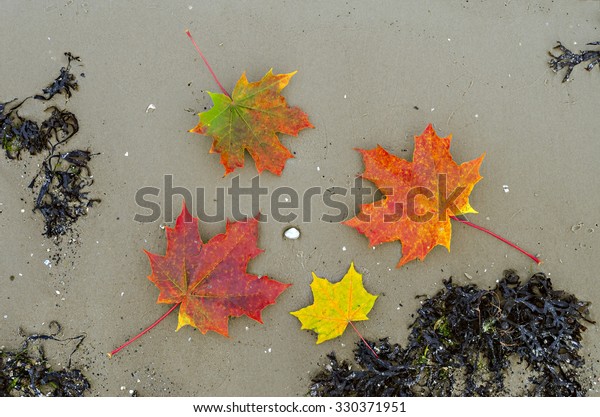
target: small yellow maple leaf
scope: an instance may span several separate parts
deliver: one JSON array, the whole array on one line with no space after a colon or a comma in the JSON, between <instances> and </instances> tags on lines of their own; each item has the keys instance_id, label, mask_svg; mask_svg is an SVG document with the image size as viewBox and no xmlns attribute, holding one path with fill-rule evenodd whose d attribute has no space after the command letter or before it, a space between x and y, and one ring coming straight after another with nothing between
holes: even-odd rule
<instances>
[{"instance_id":1,"label":"small yellow maple leaf","mask_svg":"<svg viewBox=\"0 0 600 417\"><path fill-rule=\"evenodd\" d=\"M372 308L377 297L367 292L363 285L362 275L355 270L353 262L351 264L349 270L340 282L333 284L326 279L318 277L312 272L313 280L311 284L314 301L312 305L290 313L299 319L302 324L302 329L314 330L318 335L317 344L341 336L350 322L368 320L367 315Z\"/></svg>"}]
</instances>

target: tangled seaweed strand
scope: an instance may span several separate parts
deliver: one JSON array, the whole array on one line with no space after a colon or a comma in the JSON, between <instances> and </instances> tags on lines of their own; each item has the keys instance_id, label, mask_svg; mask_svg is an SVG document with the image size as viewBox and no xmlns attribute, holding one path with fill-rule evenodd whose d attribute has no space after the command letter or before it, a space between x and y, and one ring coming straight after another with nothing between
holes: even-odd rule
<instances>
[{"instance_id":1,"label":"tangled seaweed strand","mask_svg":"<svg viewBox=\"0 0 600 417\"><path fill-rule=\"evenodd\" d=\"M529 387L524 394L532 396L584 396L586 392L578 379L577 370L585 363L580 355L582 332L587 329L580 321L593 322L587 318L590 303L581 301L571 294L553 289L550 279L541 273L534 275L523 285L514 271L506 271L503 279L491 290L478 289L475 285L457 286L450 280L444 282L445 288L433 297L424 301L412 326L407 347L389 343L387 339L369 343L378 354L379 360L360 342L355 351L355 358L360 368L355 370L348 362L339 363L334 353L329 354L330 363L313 380L310 389L310 396L481 396L506 395L505 377L513 359L524 361L531 375Z\"/></svg>"},{"instance_id":2,"label":"tangled seaweed strand","mask_svg":"<svg viewBox=\"0 0 600 417\"><path fill-rule=\"evenodd\" d=\"M56 238L68 232L72 224L81 216L86 214L88 207L101 200L90 198L85 190L94 182L88 167L92 154L86 150L75 150L64 153L57 152L58 147L69 141L79 130L78 120L73 113L51 106L45 111L51 111L51 115L39 125L34 121L19 117L18 108L32 96L18 103L10 106L16 99L6 103L0 103L0 131L1 145L9 159L19 159L23 150L33 155L46 151L47 155L42 164L40 171L30 183L29 188L38 190L33 211L40 211L45 221L44 236ZM61 68L59 76L47 87L43 89L44 95L37 95L32 98L46 101L58 94L64 94L69 98L78 87L74 75L70 73L71 62L80 59L67 51L68 65Z\"/></svg>"},{"instance_id":3,"label":"tangled seaweed strand","mask_svg":"<svg viewBox=\"0 0 600 417\"><path fill-rule=\"evenodd\" d=\"M7 113L4 113L7 103L0 104L0 133L2 136L2 146L5 150L6 155L8 159L20 159L22 151L27 151L33 156L47 149L52 154L55 148L59 145L66 142L79 131L78 121L74 114L65 110L61 110L53 106L49 108L52 112L49 118L44 121L39 125L34 121L22 118L18 115L17 110L27 99L26 99L10 109Z\"/></svg>"},{"instance_id":4,"label":"tangled seaweed strand","mask_svg":"<svg viewBox=\"0 0 600 417\"><path fill-rule=\"evenodd\" d=\"M549 52L549 55L553 58L548 62L553 71L557 72L566 67L567 69L562 82L566 82L570 80L570 76L575 66L576 66L584 62L590 61L586 67L586 70L591 71L593 67L600 63L600 50L590 50L582 51L578 54L574 53L567 48L559 41L557 41L557 45L553 48L560 50L563 54L556 56ZM589 43L586 45L600 45L600 42L594 42L593 43Z\"/></svg>"},{"instance_id":5,"label":"tangled seaweed strand","mask_svg":"<svg viewBox=\"0 0 600 417\"><path fill-rule=\"evenodd\" d=\"M51 117L42 123L41 128L36 122L20 117L17 111L20 106L32 97L28 97L10 108L6 106L17 99L4 103L0 103L0 130L1 144L9 159L19 159L22 151L27 150L31 155L35 155L44 150L51 148L53 137L59 138L59 130L62 136L61 141L65 142L77 132L78 126L76 117L71 113L60 110L54 106L49 108L52 112ZM46 101L51 99L57 94L65 94L68 99L72 96L72 90L78 90L78 84L74 76L70 71L72 61L80 61L79 57L73 56L69 51L64 54L68 59L68 65L60 69L59 76L47 87L43 89L43 95L34 95L34 99Z\"/></svg>"},{"instance_id":6,"label":"tangled seaweed strand","mask_svg":"<svg viewBox=\"0 0 600 417\"><path fill-rule=\"evenodd\" d=\"M33 188L38 178L42 177L43 181L36 199L34 209L40 211L45 221L45 229L44 234L49 237L55 237L65 234L69 228L79 217L87 214L88 207L101 200L91 198L85 190L94 183L88 164L91 159L91 152L84 150L75 150L65 153L52 155L43 162L41 175L36 176L28 187Z\"/></svg>"},{"instance_id":7,"label":"tangled seaweed strand","mask_svg":"<svg viewBox=\"0 0 600 417\"><path fill-rule=\"evenodd\" d=\"M9 159L16 159L20 158L21 152L26 149L30 154L35 155L48 148L47 138L41 133L38 124L33 121L21 118L18 114L17 110L27 99L24 100L9 108L7 105L15 101L15 99L6 103L0 103L0 131L1 145Z\"/></svg>"},{"instance_id":8,"label":"tangled seaweed strand","mask_svg":"<svg viewBox=\"0 0 600 417\"><path fill-rule=\"evenodd\" d=\"M80 57L72 55L69 51L64 53L68 60L68 65L60 69L59 75L52 83L42 90L44 95L35 95L33 98L46 101L52 99L54 95L64 93L68 99L72 96L72 90L78 90L78 84L74 75L70 73L71 65L72 60L80 62Z\"/></svg>"},{"instance_id":9,"label":"tangled seaweed strand","mask_svg":"<svg viewBox=\"0 0 600 417\"><path fill-rule=\"evenodd\" d=\"M86 335L81 335L70 338L62 339L57 337L61 330L60 325L54 321L50 323L50 328L54 328L54 332L50 334L33 334L26 337L21 348L17 352L0 351L0 397L15 396L22 396L81 397L90 387L89 382L79 369L71 369L71 358L83 341ZM67 368L60 370L53 370L47 362L42 345L33 346L35 342L40 340L50 340L62 343L72 341L77 342L69 357Z\"/></svg>"}]
</instances>

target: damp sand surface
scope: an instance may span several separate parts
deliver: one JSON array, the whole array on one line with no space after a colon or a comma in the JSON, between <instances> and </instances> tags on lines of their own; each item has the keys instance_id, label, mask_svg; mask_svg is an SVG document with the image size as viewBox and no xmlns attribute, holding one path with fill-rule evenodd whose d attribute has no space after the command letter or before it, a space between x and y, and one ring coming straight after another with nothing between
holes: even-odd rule
<instances>
[{"instance_id":1,"label":"damp sand surface","mask_svg":"<svg viewBox=\"0 0 600 417\"><path fill-rule=\"evenodd\" d=\"M509 2L440 1L378 2L377 6L355 1L285 3L224 1L190 2L2 2L1 102L36 93L56 77L68 50L82 59L75 72L81 88L67 101L59 94L52 101L78 116L79 132L70 145L98 153L89 163L94 177L92 196L103 200L75 224L75 233L57 245L43 235L43 219L32 211L34 198L28 186L41 159L25 155L18 161L0 159L0 344L15 350L22 342L19 327L28 333L48 331L50 321L60 322L65 336L88 335L71 361L91 380L88 395L105 396L259 396L299 396L308 394L310 381L334 350L339 359L350 359L357 337L352 331L322 345L288 313L311 303L311 271L333 280L341 278L353 260L368 290L380 296L368 320L356 326L369 341L388 336L391 343L406 343L413 314L420 306L419 294L434 295L451 275L457 284L475 283L482 288L492 288L509 267L524 278L543 271L555 286L591 302L591 319L599 319L600 295L596 272L600 269L600 201L596 181L600 176L597 105L600 94L600 71L575 67L567 84L548 67L548 53L559 41L575 52L598 39L600 4L595 1L533 1ZM263 325L245 317L230 320L229 339L214 333L204 335L188 326L177 331L175 314L110 360L105 354L142 330L170 308L156 303L158 291L146 277L151 271L143 249L164 254L166 243L163 224L170 224L181 208L181 195L165 199L168 188L182 187L192 192L192 210L219 213L219 189L224 190L223 218L200 226L204 241L222 232L233 208L229 193L235 177L247 187L257 172L249 156L245 167L226 177L209 139L187 132L197 124L197 113L213 105L206 92L219 90L184 32L190 29L226 89L231 90L244 70L251 81L260 79L271 67L275 73L298 71L284 92L289 104L303 108L316 128L302 131L297 138L282 135L282 142L293 154L280 177L263 172L259 183L270 191L260 198L260 210L269 217L260 225L259 244L266 251L248 264L250 272L294 284L263 312ZM489 236L455 222L450 253L438 246L422 262L414 261L396 270L402 246L395 242L372 248L365 237L336 221L321 221L322 214L339 214L315 196L309 212L291 209L299 217L291 222L273 216L270 199L277 187L291 187L301 198L310 187L347 189L333 198L349 206L348 218L356 212L355 202L349 191L364 165L355 149L381 146L401 157L412 159L413 140L430 122L442 136L453 134L452 155L460 163L487 153L481 169L483 177L471 193L471 203L480 213L469 217L542 258L541 266ZM600 364L600 334L597 324L583 334L583 355L591 375ZM136 194L147 186L160 193L146 198L162 209L156 218L140 222L133 217L150 213L136 203ZM71 346L48 350L48 361L58 367L68 362ZM41 117L45 103L23 109L23 116ZM252 214L251 200L246 196L239 204L241 213ZM283 233L293 226L301 233L298 239L286 239ZM589 395L598 396L597 386L591 380ZM196 189L205 190L201 202Z\"/></svg>"}]
</instances>

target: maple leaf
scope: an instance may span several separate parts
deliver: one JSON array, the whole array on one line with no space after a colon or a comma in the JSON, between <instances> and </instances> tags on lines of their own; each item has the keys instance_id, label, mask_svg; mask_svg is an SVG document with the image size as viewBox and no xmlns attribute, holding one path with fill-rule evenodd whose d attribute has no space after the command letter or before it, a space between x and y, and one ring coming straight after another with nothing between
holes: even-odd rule
<instances>
[{"instance_id":1,"label":"maple leaf","mask_svg":"<svg viewBox=\"0 0 600 417\"><path fill-rule=\"evenodd\" d=\"M320 278L313 273L313 281L311 285L314 301L312 305L290 313L299 319L302 324L302 329L314 330L318 335L317 344L342 335L349 323L356 330L352 322L368 320L367 315L372 308L377 297L367 292L363 285L362 275L355 270L353 262L351 264L349 270L340 282L333 284L326 279Z\"/></svg>"},{"instance_id":2,"label":"maple leaf","mask_svg":"<svg viewBox=\"0 0 600 417\"><path fill-rule=\"evenodd\" d=\"M225 168L225 175L244 165L245 149L249 152L255 162L258 172L267 170L277 175L281 174L287 160L293 157L289 150L281 144L277 135L279 133L297 136L300 130L313 127L305 113L297 107L289 107L281 93L295 72L274 75L271 68L260 81L249 83L244 72L236 85L232 95L208 92L214 104L211 109L199 114L200 122L191 132L213 137L213 142L210 153L221 153L221 162Z\"/></svg>"},{"instance_id":3,"label":"maple leaf","mask_svg":"<svg viewBox=\"0 0 600 417\"><path fill-rule=\"evenodd\" d=\"M191 216L184 204L182 212L177 219L174 228L166 227L167 241L167 248L165 257L145 251L150 261L152 272L148 277L160 290L157 303L180 304L177 330L186 325L190 325L199 329L204 334L210 330L228 336L228 318L245 315L261 323L261 311L268 305L275 303L275 299L289 286L264 276L260 277L246 273L247 263L263 251L256 246L258 235L258 220L254 219L227 224L225 234L218 235L203 244L198 231L198 219Z\"/></svg>"},{"instance_id":4,"label":"maple leaf","mask_svg":"<svg viewBox=\"0 0 600 417\"><path fill-rule=\"evenodd\" d=\"M362 177L376 184L383 194L382 200L361 206L361 212L355 217L343 223L368 236L371 246L398 240L402 242L402 257L397 265L399 267L416 258L422 260L437 245L441 245L450 250L451 230L450 218L467 213L476 213L469 203L469 196L475 184L482 178L479 173L479 168L484 156L459 165L453 160L450 151L451 136L440 138L430 123L421 136L415 136L415 146L412 163L389 153L380 146L371 150L357 149L363 156L365 167Z\"/></svg>"},{"instance_id":5,"label":"maple leaf","mask_svg":"<svg viewBox=\"0 0 600 417\"><path fill-rule=\"evenodd\" d=\"M233 223L227 222L226 233L215 236L206 243L202 242L198 228L198 219L191 216L184 203L181 213L178 217L174 228L166 227L167 241L167 250L164 256L145 251L150 261L152 272L148 277L160 290L157 303L175 304L152 325L107 355L111 357L153 328L179 306L179 316L177 330L186 325L194 326L204 334L211 330L228 337L228 318L245 315L261 323L261 312L267 306L275 303L275 299L291 284L285 284L269 278L249 274L246 270L248 262L263 251L257 247L258 229L258 220L253 218Z\"/></svg>"}]
</instances>

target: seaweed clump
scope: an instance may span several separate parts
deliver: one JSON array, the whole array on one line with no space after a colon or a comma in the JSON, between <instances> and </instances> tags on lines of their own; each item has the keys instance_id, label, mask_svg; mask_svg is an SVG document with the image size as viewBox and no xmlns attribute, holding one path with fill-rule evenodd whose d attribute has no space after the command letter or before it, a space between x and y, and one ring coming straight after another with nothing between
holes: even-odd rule
<instances>
[{"instance_id":1,"label":"seaweed clump","mask_svg":"<svg viewBox=\"0 0 600 417\"><path fill-rule=\"evenodd\" d=\"M578 65L584 62L589 62L585 68L586 70L591 71L596 65L600 63L600 50L587 50L576 53L573 52L567 48L558 40L557 45L553 48L561 51L561 55L556 56L549 51L549 55L553 58L549 62L550 66L555 73L565 68L567 68L562 82L566 82L570 80L570 76L574 68ZM593 43L589 43L586 45L600 45L600 42L594 42Z\"/></svg>"},{"instance_id":2,"label":"seaweed clump","mask_svg":"<svg viewBox=\"0 0 600 417\"><path fill-rule=\"evenodd\" d=\"M578 373L584 362L580 354L582 334L586 329L582 322L595 323L588 318L589 302L581 301L571 294L553 289L551 280L542 273L536 273L523 285L514 271L506 271L502 280L491 290L480 289L474 285L457 286L450 279L444 282L444 289L431 298L424 300L412 325L406 348L388 342L387 338L369 343L380 357L376 359L363 343L358 343L355 353L358 370L347 362L340 363L333 352L329 356L330 363L311 381L310 396L486 396L509 395L504 379L515 360L524 363L530 375L528 387L522 394L532 396L584 396L586 392L578 378Z\"/></svg>"},{"instance_id":3,"label":"seaweed clump","mask_svg":"<svg viewBox=\"0 0 600 417\"><path fill-rule=\"evenodd\" d=\"M79 61L79 58L67 52L68 65L61 68L58 77L39 94L25 99L15 104L16 99L5 103L0 103L0 144L4 150L8 159L20 159L22 153L26 151L31 155L46 153L39 172L28 186L37 194L33 211L41 211L45 221L44 235L51 238L56 238L66 233L79 217L86 214L88 207L101 200L90 198L86 189L94 182L88 166L93 154L87 150L78 149L61 153L57 149L68 142L79 130L79 124L75 114L52 105L45 110L51 115L40 124L34 121L21 117L18 113L19 108L29 99L48 101L58 94L63 94L68 98L72 96L72 91L79 89L74 75L70 72L72 61Z\"/></svg>"},{"instance_id":4,"label":"seaweed clump","mask_svg":"<svg viewBox=\"0 0 600 417\"><path fill-rule=\"evenodd\" d=\"M18 159L23 150L27 150L30 154L34 155L44 150L47 146L47 140L41 132L38 124L33 121L24 119L18 115L17 110L24 102L23 101L11 107L7 106L16 100L5 103L0 103L0 131L1 145L9 159Z\"/></svg>"},{"instance_id":5,"label":"seaweed clump","mask_svg":"<svg viewBox=\"0 0 600 417\"><path fill-rule=\"evenodd\" d=\"M75 150L70 152L53 154L43 162L41 175L36 176L30 185L30 189L34 187L39 178L42 178L35 204L34 209L40 211L45 221L45 229L44 234L50 237L63 235L68 231L70 226L81 216L86 215L88 208L100 200L89 197L87 190L93 183L93 177L88 165L92 155L88 150Z\"/></svg>"},{"instance_id":6,"label":"seaweed clump","mask_svg":"<svg viewBox=\"0 0 600 417\"><path fill-rule=\"evenodd\" d=\"M71 368L71 358L83 341L86 335L81 335L70 338L62 339L57 337L61 330L60 325L54 321L49 326L55 330L49 334L40 334L24 335L25 339L20 349L16 351L6 351L0 350L0 397L17 396L33 397L37 396L58 397L81 397L90 387L90 383L80 370ZM49 340L64 343L62 342L76 341L75 347L69 356L67 367L60 370L55 370L49 365L42 345L35 342Z\"/></svg>"},{"instance_id":7,"label":"seaweed clump","mask_svg":"<svg viewBox=\"0 0 600 417\"><path fill-rule=\"evenodd\" d=\"M64 93L68 99L72 96L72 90L78 90L78 84L74 75L70 72L71 66L71 62L74 61L80 62L80 57L72 55L69 51L64 53L68 60L68 64L66 67L62 67L58 76L52 83L42 90L44 95L35 95L33 98L46 101L52 99L54 95Z\"/></svg>"}]
</instances>

